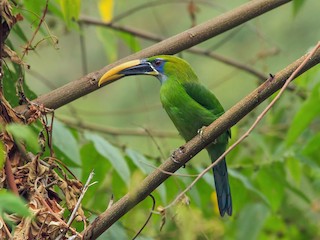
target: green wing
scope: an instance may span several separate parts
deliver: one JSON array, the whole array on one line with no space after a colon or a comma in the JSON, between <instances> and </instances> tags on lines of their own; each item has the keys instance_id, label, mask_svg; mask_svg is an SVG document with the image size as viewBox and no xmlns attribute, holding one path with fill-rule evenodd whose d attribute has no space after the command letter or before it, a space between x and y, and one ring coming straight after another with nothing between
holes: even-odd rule
<instances>
[{"instance_id":1,"label":"green wing","mask_svg":"<svg viewBox=\"0 0 320 240\"><path fill-rule=\"evenodd\" d=\"M224 110L222 106L219 101L211 91L204 86L197 82L188 82L182 84L188 95L204 108L208 110L213 114L215 118L217 118L223 114ZM227 133L229 137L231 137L231 133L228 129Z\"/></svg>"},{"instance_id":2,"label":"green wing","mask_svg":"<svg viewBox=\"0 0 320 240\"><path fill-rule=\"evenodd\" d=\"M184 83L183 86L189 96L202 106L211 112L217 117L218 117L224 113L224 110L222 106L218 100L212 92L205 87L199 83L195 82L190 83L189 81L188 83Z\"/></svg>"}]
</instances>

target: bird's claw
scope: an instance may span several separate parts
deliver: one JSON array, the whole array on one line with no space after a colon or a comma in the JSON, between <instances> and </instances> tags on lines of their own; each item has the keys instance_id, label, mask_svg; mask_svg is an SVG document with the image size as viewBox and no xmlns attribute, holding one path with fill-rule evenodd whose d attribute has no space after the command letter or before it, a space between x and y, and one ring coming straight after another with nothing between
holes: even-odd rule
<instances>
[{"instance_id":1,"label":"bird's claw","mask_svg":"<svg viewBox=\"0 0 320 240\"><path fill-rule=\"evenodd\" d=\"M201 127L200 130L199 128L197 132L201 140L203 139L203 135L204 131L206 128L206 126ZM212 144L216 144L217 143L217 139L215 139L212 143Z\"/></svg>"},{"instance_id":2,"label":"bird's claw","mask_svg":"<svg viewBox=\"0 0 320 240\"><path fill-rule=\"evenodd\" d=\"M200 130L199 128L197 132L201 139L203 138L203 134L206 127L207 126L204 126L200 128Z\"/></svg>"}]
</instances>

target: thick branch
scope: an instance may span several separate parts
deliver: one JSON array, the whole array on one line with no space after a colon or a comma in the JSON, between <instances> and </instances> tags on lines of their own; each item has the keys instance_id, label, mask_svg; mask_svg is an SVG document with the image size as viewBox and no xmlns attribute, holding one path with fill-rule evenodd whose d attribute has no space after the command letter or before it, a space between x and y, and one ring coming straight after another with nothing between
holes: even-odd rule
<instances>
[{"instance_id":1,"label":"thick branch","mask_svg":"<svg viewBox=\"0 0 320 240\"><path fill-rule=\"evenodd\" d=\"M191 47L193 48L186 49L186 51L195 54L204 56L215 60L243 71L256 77L257 77L260 82L264 82L267 77L265 73L261 72L246 64L224 56L218 54L214 52L209 50L205 50L198 47ZM125 26L120 26L111 22L106 22L85 16L81 16L78 21L81 23L98 26L111 28L118 31L128 33L134 36L144 39L156 42L164 41L164 38L151 33ZM300 97L304 99L306 97L304 93L300 91L296 92ZM287 89L291 91L296 91L295 86L291 85Z\"/></svg>"},{"instance_id":2,"label":"thick branch","mask_svg":"<svg viewBox=\"0 0 320 240\"><path fill-rule=\"evenodd\" d=\"M127 194L98 217L83 233L84 239L95 239L132 208L144 199L171 175L163 172L168 172L173 173L186 163L221 134L234 125L262 102L282 87L287 79L300 65L306 58L307 55L305 55L278 73L273 77L271 77L264 83L234 106L218 119L206 128L201 136L196 136L182 147L183 151L177 151L175 155L175 162L169 157L160 167L145 178L143 182L132 191ZM320 50L318 50L312 58L306 64L296 77L314 66L320 62ZM174 163L179 162L180 164Z\"/></svg>"},{"instance_id":3,"label":"thick branch","mask_svg":"<svg viewBox=\"0 0 320 240\"><path fill-rule=\"evenodd\" d=\"M34 100L37 104L43 104L46 108L56 109L93 91L98 89L97 82L103 73L122 62L138 58L142 58L160 54L175 54L198 44L244 23L275 8L291 1L292 0L254 0L256 1L251 1L237 8L199 25L149 47L107 66L99 71L93 72L77 80L73 81ZM26 105L15 108L19 112L28 115L28 109Z\"/></svg>"},{"instance_id":4,"label":"thick branch","mask_svg":"<svg viewBox=\"0 0 320 240\"><path fill-rule=\"evenodd\" d=\"M91 17L83 16L79 18L79 22L92 25L106 27L122 32L128 33L132 35L137 37L155 42L160 42L166 40L161 37L151 33L143 31L139 29L134 29L130 27L124 26L120 26L111 22L110 23L101 21ZM265 74L254 69L252 67L245 64L226 57L213 52L196 47L190 48L185 50L191 53L205 56L216 60L244 71L249 73L253 75L259 79L259 80L263 81L267 78Z\"/></svg>"}]
</instances>

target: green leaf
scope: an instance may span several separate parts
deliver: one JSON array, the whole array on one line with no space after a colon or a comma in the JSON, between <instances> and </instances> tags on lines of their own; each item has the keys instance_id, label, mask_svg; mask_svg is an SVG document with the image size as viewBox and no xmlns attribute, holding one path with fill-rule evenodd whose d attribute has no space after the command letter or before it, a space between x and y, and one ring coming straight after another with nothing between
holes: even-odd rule
<instances>
[{"instance_id":1,"label":"green leaf","mask_svg":"<svg viewBox=\"0 0 320 240\"><path fill-rule=\"evenodd\" d=\"M303 149L301 153L308 156L317 158L319 155L319 149L320 137L320 133L318 133L312 137L307 143Z\"/></svg>"},{"instance_id":2,"label":"green leaf","mask_svg":"<svg viewBox=\"0 0 320 240\"><path fill-rule=\"evenodd\" d=\"M27 37L26 36L21 28L19 24L15 24L12 29L12 30L23 42L27 43L28 41Z\"/></svg>"},{"instance_id":3,"label":"green leaf","mask_svg":"<svg viewBox=\"0 0 320 240\"><path fill-rule=\"evenodd\" d=\"M21 216L25 217L30 216L30 213L27 207L26 208L26 203L21 199L23 198L18 197L12 193L1 190L0 193L0 215L3 216L3 213L6 212L11 213L15 213Z\"/></svg>"},{"instance_id":4,"label":"green leaf","mask_svg":"<svg viewBox=\"0 0 320 240\"><path fill-rule=\"evenodd\" d=\"M152 167L154 164L149 161L145 156L134 150L127 148L126 148L125 152L127 156L144 174L148 174L154 170ZM159 194L163 202L166 202L167 198L166 188L165 184L161 184L156 190ZM148 166L149 163L151 166Z\"/></svg>"},{"instance_id":5,"label":"green leaf","mask_svg":"<svg viewBox=\"0 0 320 240\"><path fill-rule=\"evenodd\" d=\"M148 164L152 165L148 159L141 154L131 149L127 148L125 151L125 152L127 155L138 168L145 174L151 173L152 167L147 165Z\"/></svg>"},{"instance_id":6,"label":"green leaf","mask_svg":"<svg viewBox=\"0 0 320 240\"><path fill-rule=\"evenodd\" d=\"M81 4L81 0L60 0L60 5L64 18L66 24L69 29L72 28L77 28L76 20L78 20L80 14Z\"/></svg>"},{"instance_id":7,"label":"green leaf","mask_svg":"<svg viewBox=\"0 0 320 240\"><path fill-rule=\"evenodd\" d=\"M48 8L48 9L50 12L51 13L55 16L61 19L65 18L64 17L63 13L62 12L57 5L57 3L53 1L49 1Z\"/></svg>"},{"instance_id":8,"label":"green leaf","mask_svg":"<svg viewBox=\"0 0 320 240\"><path fill-rule=\"evenodd\" d=\"M98 182L93 185L88 189L86 194L83 200L83 204L86 206L93 207L95 211L101 210L102 212L105 208L106 203L111 194L104 190L99 192L99 188L107 186L106 181L110 176L110 171L107 170L111 167L104 157L99 154L94 146L92 142L84 145L80 150L82 162L82 175L81 180L85 183L91 171L94 170L94 174L92 182ZM106 201L102 201L102 199L106 199Z\"/></svg>"},{"instance_id":9,"label":"green leaf","mask_svg":"<svg viewBox=\"0 0 320 240\"><path fill-rule=\"evenodd\" d=\"M159 186L156 190L159 194L163 203L166 203L167 201L167 194L166 185L163 183L159 185Z\"/></svg>"},{"instance_id":10,"label":"green leaf","mask_svg":"<svg viewBox=\"0 0 320 240\"><path fill-rule=\"evenodd\" d=\"M212 173L212 169L211 171L210 169L209 174L205 174L202 178L207 184L213 187L214 186L214 182ZM195 166L195 168L197 172L197 174L198 174L202 173L205 168L197 166Z\"/></svg>"},{"instance_id":11,"label":"green leaf","mask_svg":"<svg viewBox=\"0 0 320 240\"><path fill-rule=\"evenodd\" d=\"M80 166L81 164L81 159L79 150L79 146L76 139L71 132L69 128L65 127L65 125L60 122L61 121L55 120L53 124L53 133L52 138L54 146L57 148L71 160L75 165L76 166Z\"/></svg>"},{"instance_id":12,"label":"green leaf","mask_svg":"<svg viewBox=\"0 0 320 240\"><path fill-rule=\"evenodd\" d=\"M313 90L310 96L302 105L296 115L295 115L289 130L286 138L286 142L287 146L291 146L305 129L306 129L315 117L319 116L320 112L320 83L318 83L313 89Z\"/></svg>"},{"instance_id":13,"label":"green leaf","mask_svg":"<svg viewBox=\"0 0 320 240\"><path fill-rule=\"evenodd\" d=\"M126 185L129 186L130 175L130 171L125 159L121 154L118 149L113 146L107 141L103 138L95 134L89 133L90 132L85 132L85 138L93 142L96 149L98 153L105 157L111 163L114 168L118 173Z\"/></svg>"},{"instance_id":14,"label":"green leaf","mask_svg":"<svg viewBox=\"0 0 320 240\"><path fill-rule=\"evenodd\" d=\"M296 14L301 10L303 5L307 0L293 0L293 11L294 15L298 15Z\"/></svg>"},{"instance_id":15,"label":"green leaf","mask_svg":"<svg viewBox=\"0 0 320 240\"><path fill-rule=\"evenodd\" d=\"M21 141L26 145L27 149L28 149L34 153L36 153L40 151L40 147L38 143L38 139L37 134L33 131L31 127L27 125L24 125L13 123L6 125L6 130L13 136L15 140L20 141Z\"/></svg>"},{"instance_id":16,"label":"green leaf","mask_svg":"<svg viewBox=\"0 0 320 240\"><path fill-rule=\"evenodd\" d=\"M271 205L270 204L268 200L258 189L254 187L248 178L237 171L236 171L232 169L228 169L228 172L230 176L237 179L241 181L245 188L253 192L259 196L267 205Z\"/></svg>"},{"instance_id":17,"label":"green leaf","mask_svg":"<svg viewBox=\"0 0 320 240\"><path fill-rule=\"evenodd\" d=\"M24 8L29 12L30 12L34 15L36 15L40 17L42 15L42 11L44 6L44 2L30 1L23 1ZM38 21L37 22L38 24Z\"/></svg>"},{"instance_id":18,"label":"green leaf","mask_svg":"<svg viewBox=\"0 0 320 240\"><path fill-rule=\"evenodd\" d=\"M133 52L137 52L142 49L141 48L141 47L138 40L137 41L136 37L131 34L122 32L118 32L117 34L127 45L132 51Z\"/></svg>"},{"instance_id":19,"label":"green leaf","mask_svg":"<svg viewBox=\"0 0 320 240\"><path fill-rule=\"evenodd\" d=\"M120 222L117 222L111 226L108 230L109 231L105 231L100 237L100 239L110 239L125 240L130 239L126 232L126 230L122 225ZM138 237L137 239L139 239Z\"/></svg>"},{"instance_id":20,"label":"green leaf","mask_svg":"<svg viewBox=\"0 0 320 240\"><path fill-rule=\"evenodd\" d=\"M236 239L242 240L244 239L249 240L253 240L258 239L258 235L263 226L265 221L269 214L269 210L268 207L263 204L259 203L250 203L243 208L237 220L237 230Z\"/></svg>"},{"instance_id":21,"label":"green leaf","mask_svg":"<svg viewBox=\"0 0 320 240\"><path fill-rule=\"evenodd\" d=\"M104 48L107 58L109 62L113 62L117 60L118 56L117 49L117 38L115 33L111 30L103 28L97 28L97 34L98 38L102 44Z\"/></svg>"},{"instance_id":22,"label":"green leaf","mask_svg":"<svg viewBox=\"0 0 320 240\"><path fill-rule=\"evenodd\" d=\"M270 205L274 212L278 210L283 200L284 196L284 184L281 183L285 181L285 174L283 170L283 166L280 164L273 164L266 167L264 167L260 168L256 176L256 182L258 183L262 193L268 198ZM283 178L282 181L278 178Z\"/></svg>"},{"instance_id":23,"label":"green leaf","mask_svg":"<svg viewBox=\"0 0 320 240\"><path fill-rule=\"evenodd\" d=\"M46 3L46 1L32 1L28 0L22 2L23 6L22 8L13 8L21 14L22 14L25 20L27 20L28 24L30 24L33 28L33 30L37 28L41 21L41 17L43 16L43 11L45 7ZM43 35L47 34L46 33L44 26L46 24L42 24L39 30L39 32ZM26 44L28 40L25 42L24 43Z\"/></svg>"},{"instance_id":24,"label":"green leaf","mask_svg":"<svg viewBox=\"0 0 320 240\"><path fill-rule=\"evenodd\" d=\"M302 174L301 164L299 160L293 157L290 157L285 160L286 168L289 172L292 178L295 182L297 187L300 186Z\"/></svg>"},{"instance_id":25,"label":"green leaf","mask_svg":"<svg viewBox=\"0 0 320 240\"><path fill-rule=\"evenodd\" d=\"M19 105L18 97L17 99L16 92L16 87L15 87L18 80L21 76L20 76L21 74L23 78L23 72L18 64L12 63L13 69L9 69L7 64L3 65L4 74L3 79L3 83L4 95L6 99L10 104L13 108L14 107ZM36 98L37 96L34 92L30 90L25 81L23 81L23 87L25 96L31 100ZM7 40L8 46L12 49L13 49L10 43Z\"/></svg>"}]
</instances>

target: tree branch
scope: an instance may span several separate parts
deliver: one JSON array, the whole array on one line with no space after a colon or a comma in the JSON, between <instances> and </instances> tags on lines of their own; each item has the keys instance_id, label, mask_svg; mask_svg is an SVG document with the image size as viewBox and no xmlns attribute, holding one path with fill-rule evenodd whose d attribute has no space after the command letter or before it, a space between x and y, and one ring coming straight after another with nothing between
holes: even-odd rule
<instances>
[{"instance_id":1,"label":"tree branch","mask_svg":"<svg viewBox=\"0 0 320 240\"><path fill-rule=\"evenodd\" d=\"M113 23L104 22L91 17L83 16L79 18L79 22L82 23L98 26L106 27L122 32L128 33L140 38L148 40L155 42L160 42L166 40L161 37L151 33L143 31L139 29L134 29L130 27L124 26L120 26ZM185 50L191 53L205 56L216 60L244 71L257 77L260 81L264 81L267 78L265 74L245 64L226 57L218 54L211 51L202 49L197 47L193 47Z\"/></svg>"},{"instance_id":2,"label":"tree branch","mask_svg":"<svg viewBox=\"0 0 320 240\"><path fill-rule=\"evenodd\" d=\"M161 54L175 54L198 44L242 24L247 21L254 18L282 5L291 1L292 0L254 0L256 1L251 1L239 7L217 17L199 25L167 39L156 44L124 58L114 63L109 65L98 71L90 73L82 77L48 93L41 96L34 100L35 103L42 104L46 107L52 109L56 109L70 102L98 89L97 81L102 75L102 74L118 64L129 60ZM28 117L29 113L27 105L22 105L14 109Z\"/></svg>"},{"instance_id":3,"label":"tree branch","mask_svg":"<svg viewBox=\"0 0 320 240\"><path fill-rule=\"evenodd\" d=\"M221 134L234 125L261 103L282 87L291 74L300 66L303 61L307 58L308 54L307 54L302 57L276 74L274 77L271 77L251 93L235 105L219 118L206 128L201 135L201 137L197 135L183 146L175 154L175 161L170 157L157 169L147 176L142 183L135 188L135 189L128 193L93 221L83 233L84 239L95 239L126 213L144 199L171 175L163 172L168 172L173 173L186 163ZM320 62L320 51L319 48L313 56L295 76L295 79L297 77Z\"/></svg>"},{"instance_id":4,"label":"tree branch","mask_svg":"<svg viewBox=\"0 0 320 240\"><path fill-rule=\"evenodd\" d=\"M68 125L69 126L77 128L90 130L105 134L117 136L121 135L130 136L142 136L149 137L151 136L159 138L181 138L178 134L177 132L171 132L151 130L146 131L146 129L141 128L131 129L127 129L111 127L98 125L97 124L87 123L80 121L72 120L67 118L61 117L57 117L60 121Z\"/></svg>"},{"instance_id":5,"label":"tree branch","mask_svg":"<svg viewBox=\"0 0 320 240\"><path fill-rule=\"evenodd\" d=\"M249 65L235 60L218 54L214 52L209 50L205 50L198 47L194 47L184 50L188 52L195 54L204 56L215 60L243 71L254 76L258 79L260 83L264 82L268 76L266 74L255 69ZM151 33L125 26L120 26L111 22L104 22L91 17L83 16L78 19L80 23L110 28L118 31L128 33L134 36L139 37L143 39L148 40L155 42L159 42L164 40L164 38ZM306 98L305 92L299 91L297 93L302 99ZM296 86L290 85L287 89L291 91L296 91Z\"/></svg>"}]
</instances>

